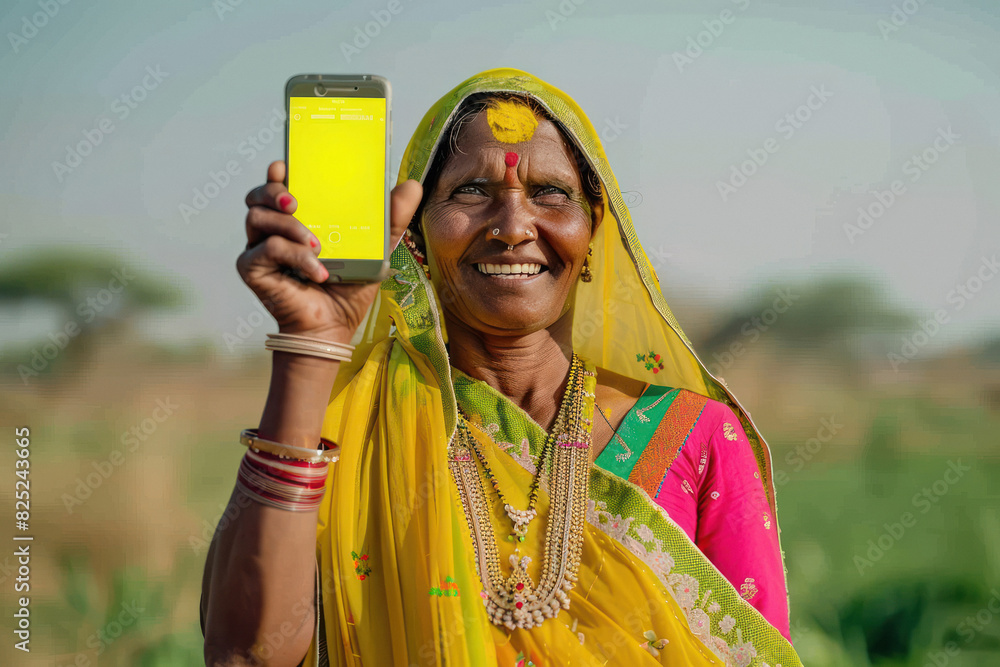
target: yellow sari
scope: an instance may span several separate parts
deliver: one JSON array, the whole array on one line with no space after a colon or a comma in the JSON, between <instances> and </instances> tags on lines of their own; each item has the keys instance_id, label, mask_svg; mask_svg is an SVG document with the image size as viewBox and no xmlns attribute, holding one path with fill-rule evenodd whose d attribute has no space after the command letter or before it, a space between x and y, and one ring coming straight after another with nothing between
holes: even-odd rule
<instances>
[{"instance_id":1,"label":"yellow sari","mask_svg":"<svg viewBox=\"0 0 1000 667\"><path fill-rule=\"evenodd\" d=\"M436 292L404 243L391 256L396 275L384 281L370 313L356 335L355 361L342 367L327 412L323 435L342 444L342 459L332 467L317 526L317 627L306 665L429 665L509 667L525 665L719 665L789 667L801 664L789 642L748 603L643 489L596 466L591 465L581 564L568 609L530 629L509 629L492 623L486 613L472 534L449 466L448 447L455 432L459 405L471 418L471 428L509 502L524 508L532 478L531 467L546 435L538 425L502 394L450 367ZM495 68L468 79L443 97L426 114L405 151L399 179L423 179L449 120L467 95L484 91L511 91L534 97L565 129L602 181L606 214L595 240L592 261L593 282L578 285L573 332L574 351L591 365L655 384L686 389L728 403L740 418L754 450L773 518L777 521L769 451L744 410L699 361L664 300L654 272L637 239L629 213L592 124L569 96L523 71ZM545 532L534 528L519 548L534 557L528 573L537 581ZM495 495L490 493L494 534L503 535L510 527ZM656 351L663 368L654 377L637 359L637 351ZM536 504L541 524L548 515L550 498L543 485ZM499 540L500 563L505 564L514 546Z\"/></svg>"}]
</instances>

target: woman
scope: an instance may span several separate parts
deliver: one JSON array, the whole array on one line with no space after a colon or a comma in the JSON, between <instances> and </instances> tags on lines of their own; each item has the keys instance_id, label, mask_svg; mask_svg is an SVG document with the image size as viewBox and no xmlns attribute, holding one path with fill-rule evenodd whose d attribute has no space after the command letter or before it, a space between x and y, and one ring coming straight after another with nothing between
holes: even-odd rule
<instances>
[{"instance_id":1,"label":"woman","mask_svg":"<svg viewBox=\"0 0 1000 667\"><path fill-rule=\"evenodd\" d=\"M272 164L267 184L248 194L248 247L238 263L241 274L278 320L271 390L232 497L235 518L213 539L204 581L203 612L208 664L349 665L604 665L800 665L788 638L787 602L767 448L738 404L696 358L663 298L591 123L567 95L522 71L501 68L472 77L440 100L426 115L406 150L392 204L395 274L377 286L321 286L290 278L283 266L321 283L326 272L315 258L320 243L293 217L295 202L283 187L284 164ZM333 441L339 445L339 460L332 464L292 461L313 458ZM350 362L343 347L351 339L357 344Z\"/></svg>"}]
</instances>

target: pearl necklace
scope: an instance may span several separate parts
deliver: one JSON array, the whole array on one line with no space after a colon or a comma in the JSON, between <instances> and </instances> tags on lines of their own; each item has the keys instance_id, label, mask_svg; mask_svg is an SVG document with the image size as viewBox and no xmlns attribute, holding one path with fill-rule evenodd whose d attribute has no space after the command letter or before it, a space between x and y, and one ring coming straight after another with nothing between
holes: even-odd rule
<instances>
[{"instance_id":1,"label":"pearl necklace","mask_svg":"<svg viewBox=\"0 0 1000 667\"><path fill-rule=\"evenodd\" d=\"M455 435L448 451L449 463L472 534L477 564L484 589L484 603L491 621L510 629L535 627L570 606L568 594L577 580L586 516L595 379L592 365L586 365L574 354L571 362L570 377L556 422L544 445L529 496L529 509L520 511L506 502L464 415L460 413ZM540 480L551 458L550 508L540 580L536 585L526 570L532 558L518 555L530 522L536 517L535 505ZM510 575L501 573L499 553L490 517L491 512L475 459L480 461L514 527L507 540L516 540L515 551L510 557Z\"/></svg>"}]
</instances>

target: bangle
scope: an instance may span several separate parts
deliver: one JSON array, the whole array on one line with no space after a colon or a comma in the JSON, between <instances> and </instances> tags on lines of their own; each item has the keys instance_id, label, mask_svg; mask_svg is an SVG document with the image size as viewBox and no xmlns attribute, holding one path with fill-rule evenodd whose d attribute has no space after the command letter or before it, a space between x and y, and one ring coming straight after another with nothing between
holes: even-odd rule
<instances>
[{"instance_id":1,"label":"bangle","mask_svg":"<svg viewBox=\"0 0 1000 667\"><path fill-rule=\"evenodd\" d=\"M258 453L248 450L242 459L236 482L237 488L251 499L263 504L282 510L298 512L316 510L319 506L325 491L326 479L329 467L328 463L287 462L268 452Z\"/></svg>"},{"instance_id":2,"label":"bangle","mask_svg":"<svg viewBox=\"0 0 1000 667\"><path fill-rule=\"evenodd\" d=\"M277 333L278 334L268 334L265 348L274 351L279 351L306 355L338 361L351 361L354 346L346 344L298 335Z\"/></svg>"},{"instance_id":3,"label":"bangle","mask_svg":"<svg viewBox=\"0 0 1000 667\"><path fill-rule=\"evenodd\" d=\"M320 439L321 449L311 449L284 444L260 438L257 429L246 429L241 432L240 443L256 453L265 452L276 456L284 461L289 460L315 464L336 462L340 456L340 446L324 438Z\"/></svg>"}]
</instances>

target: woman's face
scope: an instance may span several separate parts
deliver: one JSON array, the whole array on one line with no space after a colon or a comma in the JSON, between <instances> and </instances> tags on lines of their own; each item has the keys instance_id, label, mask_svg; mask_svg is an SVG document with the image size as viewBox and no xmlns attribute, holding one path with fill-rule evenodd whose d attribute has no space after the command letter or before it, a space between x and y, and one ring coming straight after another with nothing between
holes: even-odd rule
<instances>
[{"instance_id":1,"label":"woman's face","mask_svg":"<svg viewBox=\"0 0 1000 667\"><path fill-rule=\"evenodd\" d=\"M603 214L603 204L590 209L571 150L552 121L540 119L530 139L516 143L501 142L493 134L485 110L463 127L458 140L459 150L448 160L424 207L423 232L432 277L446 313L476 331L496 335L521 335L547 328L569 310L574 289L590 243Z\"/></svg>"}]
</instances>

